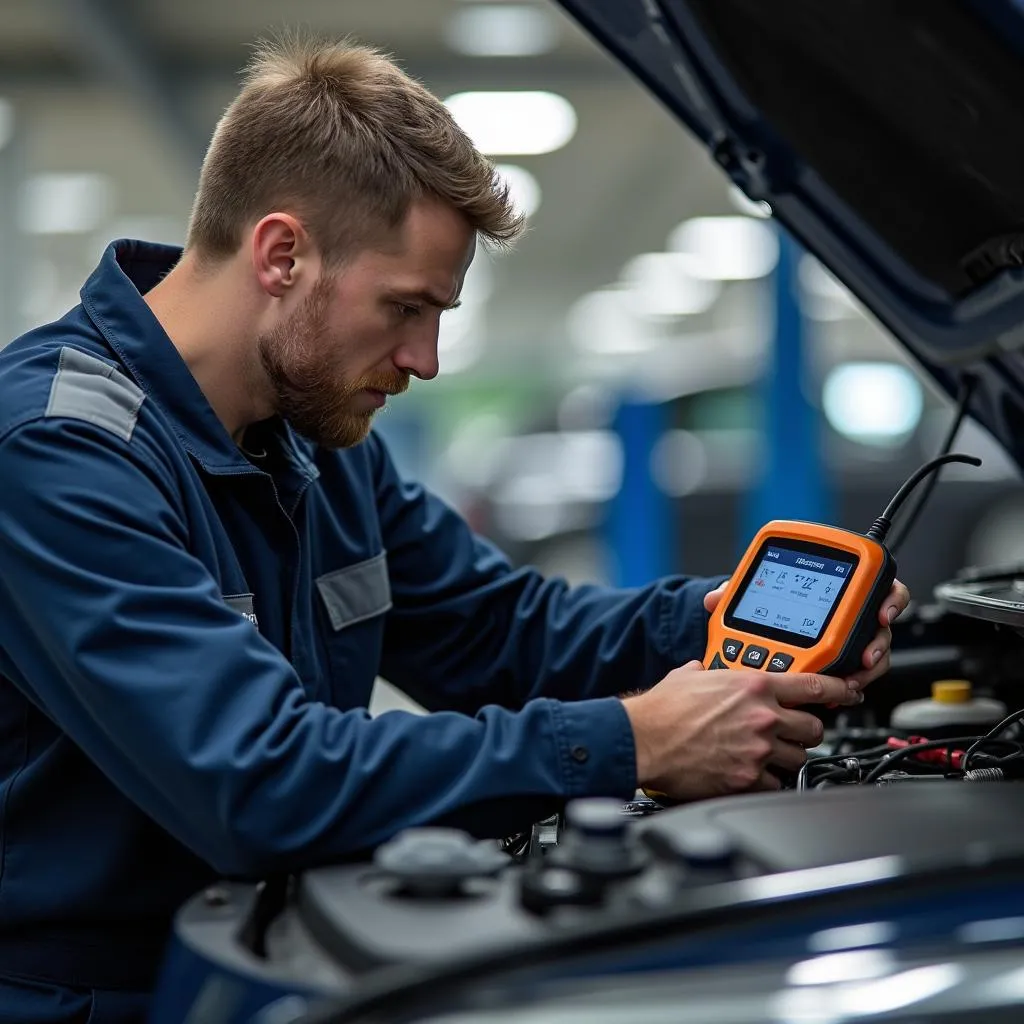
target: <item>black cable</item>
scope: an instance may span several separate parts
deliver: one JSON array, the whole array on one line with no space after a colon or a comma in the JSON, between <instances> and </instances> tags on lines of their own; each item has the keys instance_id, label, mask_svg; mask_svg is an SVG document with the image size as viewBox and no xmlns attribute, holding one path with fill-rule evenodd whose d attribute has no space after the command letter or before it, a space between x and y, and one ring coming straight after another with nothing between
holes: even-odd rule
<instances>
[{"instance_id":1,"label":"black cable","mask_svg":"<svg viewBox=\"0 0 1024 1024\"><path fill-rule=\"evenodd\" d=\"M884 542L891 526L893 518L917 485L929 475L935 473L941 466L955 462L978 466L982 464L981 458L960 453L951 453L931 460L923 465L904 482L883 512L874 522L865 536L880 543Z\"/></svg>"},{"instance_id":2,"label":"black cable","mask_svg":"<svg viewBox=\"0 0 1024 1024\"><path fill-rule=\"evenodd\" d=\"M954 417L950 424L943 442L938 453L938 458L947 454L952 450L953 444L966 416L968 407L978 382L977 376L970 374L962 374L959 379L957 403ZM931 476L911 509L906 515L889 546L890 553L895 555L915 525L925 505L929 499L938 481L940 472L936 472Z\"/></svg>"},{"instance_id":3,"label":"black cable","mask_svg":"<svg viewBox=\"0 0 1024 1024\"><path fill-rule=\"evenodd\" d=\"M969 769L970 762L982 745L998 738L1000 733L1009 726L1024 719L1024 708L1007 716L995 726L984 736L975 741L966 751L963 759L962 766L965 771Z\"/></svg>"},{"instance_id":4,"label":"black cable","mask_svg":"<svg viewBox=\"0 0 1024 1024\"><path fill-rule=\"evenodd\" d=\"M808 790L824 778L834 778L832 772L846 760L856 760L865 773L861 784L873 783L893 763L917 752L930 749L951 748L957 744L972 744L966 749L960 770L967 771L969 759L985 758L987 766L1001 765L1024 757L1024 744L990 735L977 737L961 737L945 740L926 741L898 748L881 745L854 752L811 758L802 766L797 776L796 790ZM995 742L1014 749L1011 753L1000 756L984 753L977 749L981 744ZM995 731L1006 727L1016 718L1024 718L1024 710L1007 717ZM921 763L918 767L936 770L951 769L951 764L946 766ZM819 777L811 778L818 768L828 768L828 772Z\"/></svg>"},{"instance_id":5,"label":"black cable","mask_svg":"<svg viewBox=\"0 0 1024 1024\"><path fill-rule=\"evenodd\" d=\"M837 764L849 759L855 759L862 763L866 760L872 760L890 752L891 748L887 745L881 745L854 752L817 757L807 760L798 772L796 790L803 790L808 788L807 779L811 770L821 766L828 766Z\"/></svg>"},{"instance_id":6,"label":"black cable","mask_svg":"<svg viewBox=\"0 0 1024 1024\"><path fill-rule=\"evenodd\" d=\"M822 773L821 777L816 779L813 785L814 790L824 788L825 784L831 781L841 779L849 781L849 770L842 767L836 767L828 770Z\"/></svg>"},{"instance_id":7,"label":"black cable","mask_svg":"<svg viewBox=\"0 0 1024 1024\"><path fill-rule=\"evenodd\" d=\"M984 741L985 737L969 736L914 743L894 750L880 761L862 780L862 784L870 784L875 781L890 768L892 764L926 750L945 749L951 752L953 747L973 744L980 739ZM961 769L966 771L967 753L961 762ZM951 753L946 756L949 762L948 769L952 770Z\"/></svg>"}]
</instances>

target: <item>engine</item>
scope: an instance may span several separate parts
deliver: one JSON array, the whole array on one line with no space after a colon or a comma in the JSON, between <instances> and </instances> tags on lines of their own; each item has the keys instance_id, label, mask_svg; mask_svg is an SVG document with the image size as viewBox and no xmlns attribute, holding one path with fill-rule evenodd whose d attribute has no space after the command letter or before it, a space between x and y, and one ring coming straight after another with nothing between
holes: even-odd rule
<instances>
[{"instance_id":1,"label":"engine","mask_svg":"<svg viewBox=\"0 0 1024 1024\"><path fill-rule=\"evenodd\" d=\"M1024 921L1024 788L1012 781L1024 775L1023 715L1024 591L1016 573L966 573L938 590L936 603L912 607L895 627L893 668L858 708L830 711L824 741L782 791L667 807L641 796L631 802L585 801L499 844L443 829L411 830L377 850L370 861L325 868L255 886L226 883L199 895L180 911L151 1024L200 1019L232 1024L258 1019L318 1021L317 1002L344 1008L330 1020L364 1019L355 1012L406 991L414 1003L430 978L432 998L445 999L469 977L499 978L511 970L535 970L546 977L687 969L801 960L820 935L847 936L885 928L894 958L919 956L942 936L944 960L956 957L997 921Z\"/></svg>"}]
</instances>

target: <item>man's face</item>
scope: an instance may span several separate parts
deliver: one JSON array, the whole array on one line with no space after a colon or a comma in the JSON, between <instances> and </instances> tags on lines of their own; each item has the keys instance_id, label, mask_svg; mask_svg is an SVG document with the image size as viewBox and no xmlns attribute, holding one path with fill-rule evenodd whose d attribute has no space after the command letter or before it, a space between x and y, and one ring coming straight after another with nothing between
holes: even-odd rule
<instances>
[{"instance_id":1,"label":"man's face","mask_svg":"<svg viewBox=\"0 0 1024 1024\"><path fill-rule=\"evenodd\" d=\"M369 432L373 414L385 404L386 397L406 391L411 375L430 380L438 373L437 350L440 314L456 303L475 250L475 233L460 213L438 202L422 200L412 205L406 220L384 252L371 249L360 252L334 273L321 275L299 308L286 320L256 340L260 362L273 391L276 411L303 435L328 448L349 447L362 441Z\"/></svg>"}]
</instances>

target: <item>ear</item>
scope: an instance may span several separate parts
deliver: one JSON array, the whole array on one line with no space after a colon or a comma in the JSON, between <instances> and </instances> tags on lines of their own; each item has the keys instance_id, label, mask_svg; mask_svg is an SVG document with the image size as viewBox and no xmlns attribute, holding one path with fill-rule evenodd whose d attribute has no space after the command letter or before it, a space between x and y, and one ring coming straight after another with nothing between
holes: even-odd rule
<instances>
[{"instance_id":1,"label":"ear","mask_svg":"<svg viewBox=\"0 0 1024 1024\"><path fill-rule=\"evenodd\" d=\"M275 212L265 216L254 227L251 237L253 268L260 286L266 293L276 298L282 298L306 276L312 275L312 280L316 279L316 252L308 233L299 220L290 214Z\"/></svg>"}]
</instances>

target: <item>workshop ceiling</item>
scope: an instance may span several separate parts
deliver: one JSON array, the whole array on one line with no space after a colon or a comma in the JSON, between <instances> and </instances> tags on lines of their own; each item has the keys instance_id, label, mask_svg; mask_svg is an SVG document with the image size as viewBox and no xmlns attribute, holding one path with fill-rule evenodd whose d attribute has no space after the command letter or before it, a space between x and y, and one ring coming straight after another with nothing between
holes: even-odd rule
<instances>
[{"instance_id":1,"label":"workshop ceiling","mask_svg":"<svg viewBox=\"0 0 1024 1024\"><path fill-rule=\"evenodd\" d=\"M614 283L633 255L663 249L671 229L692 215L734 213L725 180L665 110L548 0L520 0L551 17L557 45L538 57L472 57L456 52L445 37L452 20L468 0L235 0L0 0L0 98L12 102L17 119L16 158L26 176L56 172L98 174L110 185L105 207L87 231L33 234L24 247L21 327L61 312L76 301L77 290L107 239L126 233L180 242L202 154L217 117L234 93L253 40L283 27L301 27L332 36L351 35L390 52L440 96L475 89L532 89L558 92L573 104L579 121L575 135L565 147L542 156L494 157L526 168L539 182L542 198L526 239L493 267L493 291L478 328L487 343L470 373L476 376L572 374L565 324L568 311L581 296Z\"/></svg>"},{"instance_id":2,"label":"workshop ceiling","mask_svg":"<svg viewBox=\"0 0 1024 1024\"><path fill-rule=\"evenodd\" d=\"M27 318L67 306L105 238L131 226L179 234L188 212L198 162L218 114L230 99L253 40L287 24L331 35L352 35L394 53L408 70L442 96L468 89L548 89L566 96L577 110L578 131L566 148L541 156L494 159L526 167L540 183L542 199L527 239L497 266L494 294L487 311L488 352L481 366L535 365L537 353L558 352L567 310L580 295L613 282L630 256L663 247L669 231L688 215L731 211L724 181L660 106L587 38L553 3L534 1L557 25L557 47L541 56L485 58L461 56L445 41L446 27L463 0L292 0L287 5L265 0L0 0L0 95L14 102L20 126L20 152L26 172L98 172L113 183L110 215L92 232L35 238L32 248L47 264L48 291L35 282Z\"/></svg>"}]
</instances>

